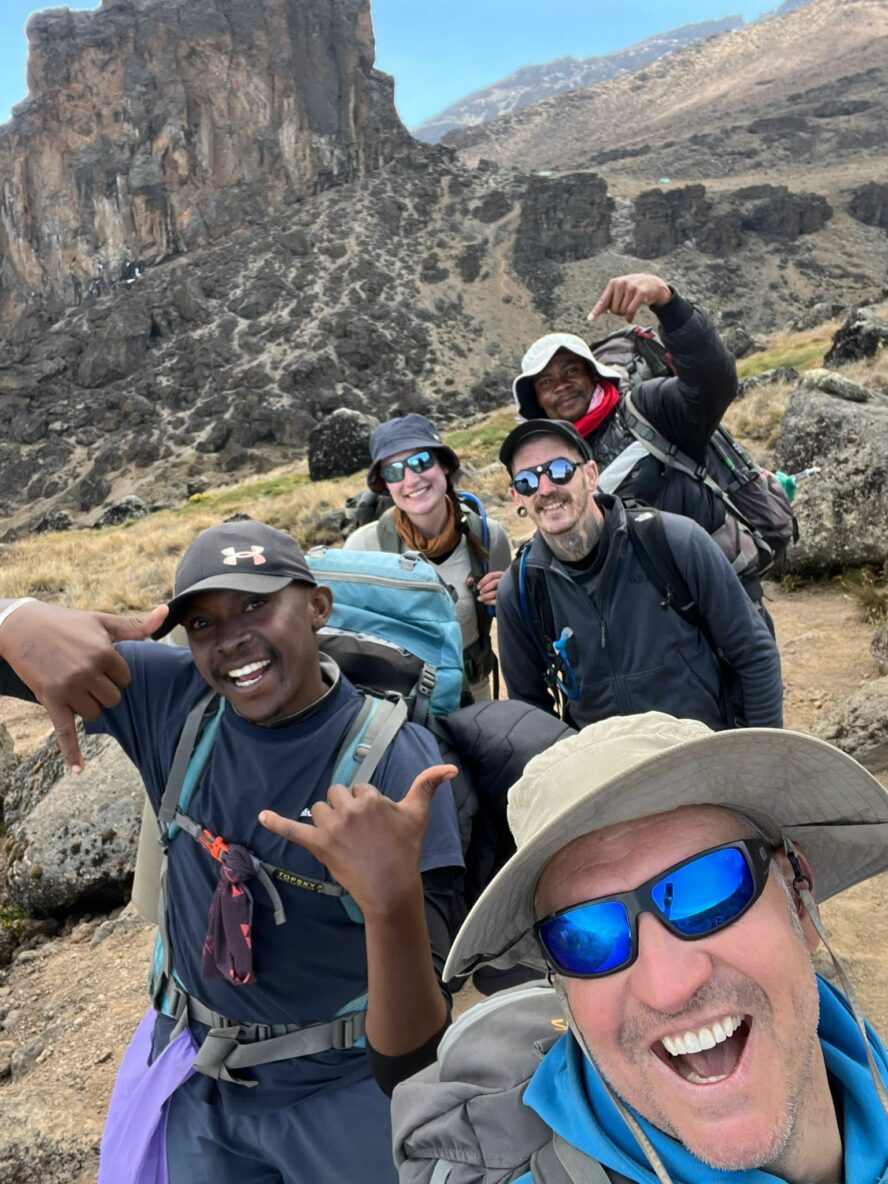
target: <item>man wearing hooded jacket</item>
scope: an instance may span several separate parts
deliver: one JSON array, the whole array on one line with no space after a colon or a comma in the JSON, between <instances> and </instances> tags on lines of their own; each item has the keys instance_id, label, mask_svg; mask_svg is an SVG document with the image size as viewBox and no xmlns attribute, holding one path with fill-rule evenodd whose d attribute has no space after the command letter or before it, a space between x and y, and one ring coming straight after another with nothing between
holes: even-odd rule
<instances>
[{"instance_id":1,"label":"man wearing hooded jacket","mask_svg":"<svg viewBox=\"0 0 888 1184\"><path fill-rule=\"evenodd\" d=\"M522 358L522 371L512 384L516 408L524 420L547 418L571 422L588 445L601 475L600 486L604 492L618 492L621 499L633 498L660 509L692 518L710 535L724 523L724 504L703 483L664 465L638 445L636 461L616 486L607 478L607 467L636 441L620 416L622 371L597 361L583 338L569 333L551 333L535 341ZM660 333L677 374L643 381L632 394L638 410L673 446L703 464L708 440L738 392L735 363L706 314L674 291L663 279L647 273L612 278L589 315L590 322L608 312L632 322L642 307L648 307L657 315Z\"/></svg>"}]
</instances>

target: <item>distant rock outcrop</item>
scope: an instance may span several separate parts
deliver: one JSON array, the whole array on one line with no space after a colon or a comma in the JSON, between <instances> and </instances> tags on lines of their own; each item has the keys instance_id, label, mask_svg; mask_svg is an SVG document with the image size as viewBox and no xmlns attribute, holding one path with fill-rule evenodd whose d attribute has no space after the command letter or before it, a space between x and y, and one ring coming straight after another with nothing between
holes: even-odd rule
<instances>
[{"instance_id":1,"label":"distant rock outcrop","mask_svg":"<svg viewBox=\"0 0 888 1184\"><path fill-rule=\"evenodd\" d=\"M843 365L875 356L880 350L888 347L888 319L871 308L865 307L853 310L835 335L830 349L824 359L826 365Z\"/></svg>"},{"instance_id":2,"label":"distant rock outcrop","mask_svg":"<svg viewBox=\"0 0 888 1184\"><path fill-rule=\"evenodd\" d=\"M0 132L0 176L3 180L0 226L0 319L8 321L35 303L55 312L116 284L137 283L147 265L221 238L272 210L380 167L409 141L394 111L391 79L373 69L373 40L366 0L154 0L150 5L132 0L105 0L99 11L48 10L28 21L30 95ZM110 371L128 374L144 355L146 329L139 327L121 356L83 358L83 385L99 385Z\"/></svg>"}]
</instances>

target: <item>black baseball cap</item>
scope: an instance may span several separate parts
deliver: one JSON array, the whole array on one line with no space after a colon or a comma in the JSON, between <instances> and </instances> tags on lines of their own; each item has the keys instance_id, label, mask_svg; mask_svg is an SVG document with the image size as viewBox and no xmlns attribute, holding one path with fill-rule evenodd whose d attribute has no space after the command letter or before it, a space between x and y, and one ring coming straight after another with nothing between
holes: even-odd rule
<instances>
[{"instance_id":1,"label":"black baseball cap","mask_svg":"<svg viewBox=\"0 0 888 1184\"><path fill-rule=\"evenodd\" d=\"M183 554L175 574L173 598L169 602L169 615L153 636L159 640L180 623L187 598L195 593L215 589L263 593L277 592L293 582L317 585L302 550L290 534L251 519L220 524L200 533Z\"/></svg>"},{"instance_id":2,"label":"black baseball cap","mask_svg":"<svg viewBox=\"0 0 888 1184\"><path fill-rule=\"evenodd\" d=\"M568 443L577 451L584 462L594 459L587 442L570 422L552 419L533 419L522 422L514 428L502 443L499 453L499 459L507 468L511 474L514 454L527 439L533 436L550 436L559 438Z\"/></svg>"}]
</instances>

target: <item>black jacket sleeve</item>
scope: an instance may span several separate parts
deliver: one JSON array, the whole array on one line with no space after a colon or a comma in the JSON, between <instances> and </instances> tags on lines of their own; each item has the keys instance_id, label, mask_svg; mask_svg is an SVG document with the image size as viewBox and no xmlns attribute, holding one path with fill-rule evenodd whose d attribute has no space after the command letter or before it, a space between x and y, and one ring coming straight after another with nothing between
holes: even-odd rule
<instances>
[{"instance_id":1,"label":"black jacket sleeve","mask_svg":"<svg viewBox=\"0 0 888 1184\"><path fill-rule=\"evenodd\" d=\"M738 387L735 362L704 312L675 294L668 303L657 310L662 336L677 371L674 377L650 379L639 386L634 396L638 409L669 441L698 461L703 461L708 440L737 393Z\"/></svg>"}]
</instances>

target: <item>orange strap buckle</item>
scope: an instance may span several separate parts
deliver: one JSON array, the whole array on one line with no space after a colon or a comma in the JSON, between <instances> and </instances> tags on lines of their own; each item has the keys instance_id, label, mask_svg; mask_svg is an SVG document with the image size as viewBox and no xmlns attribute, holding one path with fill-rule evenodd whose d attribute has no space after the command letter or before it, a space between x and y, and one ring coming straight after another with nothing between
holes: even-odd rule
<instances>
[{"instance_id":1,"label":"orange strap buckle","mask_svg":"<svg viewBox=\"0 0 888 1184\"><path fill-rule=\"evenodd\" d=\"M225 841L221 835L213 835L211 831L205 828L197 840L209 853L214 859L221 862L222 855L229 850L229 843Z\"/></svg>"}]
</instances>

